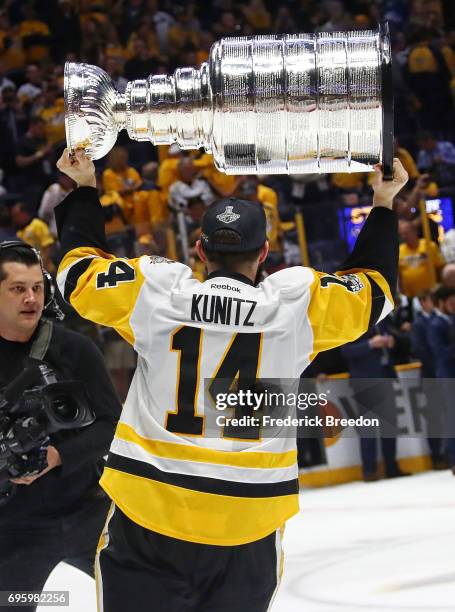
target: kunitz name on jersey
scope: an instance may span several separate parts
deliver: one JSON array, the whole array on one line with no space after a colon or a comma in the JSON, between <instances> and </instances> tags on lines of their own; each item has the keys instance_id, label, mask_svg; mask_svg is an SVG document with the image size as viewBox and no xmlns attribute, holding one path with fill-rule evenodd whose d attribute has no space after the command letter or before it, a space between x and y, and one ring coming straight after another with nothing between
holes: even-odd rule
<instances>
[{"instance_id":1,"label":"kunitz name on jersey","mask_svg":"<svg viewBox=\"0 0 455 612\"><path fill-rule=\"evenodd\" d=\"M257 305L257 301L242 299L235 297L201 294L192 294L191 319L193 321L222 324L225 325L233 325L254 326L254 322L251 321L251 317Z\"/></svg>"}]
</instances>

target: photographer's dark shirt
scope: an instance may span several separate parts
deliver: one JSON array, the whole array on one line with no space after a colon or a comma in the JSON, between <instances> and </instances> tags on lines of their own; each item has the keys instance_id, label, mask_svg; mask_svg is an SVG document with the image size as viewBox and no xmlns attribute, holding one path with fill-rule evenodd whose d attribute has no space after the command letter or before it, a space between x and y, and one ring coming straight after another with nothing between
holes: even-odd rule
<instances>
[{"instance_id":1,"label":"photographer's dark shirt","mask_svg":"<svg viewBox=\"0 0 455 612\"><path fill-rule=\"evenodd\" d=\"M43 360L57 371L60 380L80 380L85 386L96 421L90 426L76 430L60 432L51 435L51 444L57 448L62 458L62 465L53 469L29 485L18 485L16 493L6 505L0 508L0 528L13 524L49 524L56 518L80 510L82 506L91 502L94 496L100 493L98 485L103 456L107 454L121 410L121 406L106 369L102 355L90 339L54 323L52 339L46 355ZM0 388L4 387L23 371L24 361L28 359L36 334L26 343L8 341L0 337Z\"/></svg>"}]
</instances>

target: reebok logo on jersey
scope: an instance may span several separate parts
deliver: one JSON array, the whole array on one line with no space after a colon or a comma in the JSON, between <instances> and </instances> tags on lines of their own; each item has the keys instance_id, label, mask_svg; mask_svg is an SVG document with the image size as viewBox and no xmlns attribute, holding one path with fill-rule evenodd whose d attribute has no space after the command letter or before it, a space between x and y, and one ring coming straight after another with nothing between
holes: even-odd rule
<instances>
[{"instance_id":1,"label":"reebok logo on jersey","mask_svg":"<svg viewBox=\"0 0 455 612\"><path fill-rule=\"evenodd\" d=\"M228 284L214 284L214 283L210 285L211 288L216 289L228 290L236 292L241 292L240 288L231 286Z\"/></svg>"},{"instance_id":2,"label":"reebok logo on jersey","mask_svg":"<svg viewBox=\"0 0 455 612\"><path fill-rule=\"evenodd\" d=\"M250 319L257 305L256 301L224 296L201 294L193 294L191 312L191 320L199 322L216 323L226 325L233 325L254 326Z\"/></svg>"}]
</instances>

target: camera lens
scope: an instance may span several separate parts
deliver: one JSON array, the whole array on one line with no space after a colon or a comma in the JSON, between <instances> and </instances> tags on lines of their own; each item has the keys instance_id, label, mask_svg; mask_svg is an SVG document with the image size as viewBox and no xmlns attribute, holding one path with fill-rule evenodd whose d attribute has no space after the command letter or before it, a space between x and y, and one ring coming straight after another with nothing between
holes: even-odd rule
<instances>
[{"instance_id":1,"label":"camera lens","mask_svg":"<svg viewBox=\"0 0 455 612\"><path fill-rule=\"evenodd\" d=\"M70 397L55 397L52 402L52 410L56 418L61 421L67 422L71 422L76 420L79 413L79 409L77 403Z\"/></svg>"}]
</instances>

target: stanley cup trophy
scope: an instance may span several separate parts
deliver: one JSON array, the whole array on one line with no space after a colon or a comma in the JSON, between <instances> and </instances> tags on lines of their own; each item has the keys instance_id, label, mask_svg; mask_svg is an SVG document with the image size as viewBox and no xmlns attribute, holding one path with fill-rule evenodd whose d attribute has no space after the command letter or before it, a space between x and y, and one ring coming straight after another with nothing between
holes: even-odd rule
<instances>
[{"instance_id":1,"label":"stanley cup trophy","mask_svg":"<svg viewBox=\"0 0 455 612\"><path fill-rule=\"evenodd\" d=\"M199 69L188 67L176 69L173 75L151 75L146 78L129 82L124 94L116 91L109 76L96 66L68 62L65 67L65 107L67 143L70 150L82 148L95 160L105 156L115 144L119 130L126 128L130 138L159 145L177 144L183 149L204 149L212 154L218 170L230 174L290 174L371 171L375 163L382 163L385 178L392 178L393 152L393 106L390 43L387 24L383 24L375 31L368 31L228 38L216 42L211 49L209 59Z\"/></svg>"}]
</instances>

